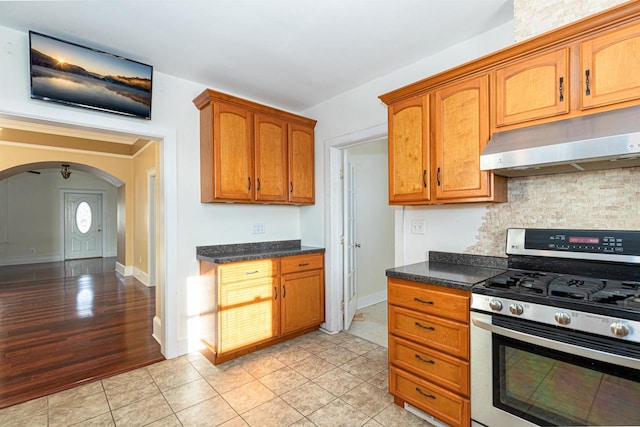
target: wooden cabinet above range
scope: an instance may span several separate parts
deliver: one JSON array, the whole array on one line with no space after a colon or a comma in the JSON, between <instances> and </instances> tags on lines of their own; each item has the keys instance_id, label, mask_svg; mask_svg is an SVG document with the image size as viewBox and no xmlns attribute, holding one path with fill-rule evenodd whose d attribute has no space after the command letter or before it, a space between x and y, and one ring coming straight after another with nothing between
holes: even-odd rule
<instances>
[{"instance_id":1,"label":"wooden cabinet above range","mask_svg":"<svg viewBox=\"0 0 640 427\"><path fill-rule=\"evenodd\" d=\"M637 53L640 49L640 0L626 3L486 56L389 92L379 97L388 107L389 145L389 203L400 205L506 201L507 179L479 169L479 156L492 135L504 131L640 105L640 64Z\"/></svg>"},{"instance_id":2,"label":"wooden cabinet above range","mask_svg":"<svg viewBox=\"0 0 640 427\"><path fill-rule=\"evenodd\" d=\"M200 111L201 202L214 202L267 203L280 204L314 204L314 128L317 121L208 89L192 101Z\"/></svg>"}]
</instances>

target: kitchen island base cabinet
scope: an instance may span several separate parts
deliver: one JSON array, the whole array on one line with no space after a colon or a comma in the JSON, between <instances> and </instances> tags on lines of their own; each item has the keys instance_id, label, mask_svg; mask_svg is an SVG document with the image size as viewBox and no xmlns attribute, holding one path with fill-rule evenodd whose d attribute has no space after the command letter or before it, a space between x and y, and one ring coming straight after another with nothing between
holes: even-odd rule
<instances>
[{"instance_id":1,"label":"kitchen island base cabinet","mask_svg":"<svg viewBox=\"0 0 640 427\"><path fill-rule=\"evenodd\" d=\"M221 264L200 261L200 267L203 290L202 297L207 307L200 312L202 341L206 348L202 353L215 364L218 364L316 330L324 320L324 257L322 253Z\"/></svg>"}]
</instances>

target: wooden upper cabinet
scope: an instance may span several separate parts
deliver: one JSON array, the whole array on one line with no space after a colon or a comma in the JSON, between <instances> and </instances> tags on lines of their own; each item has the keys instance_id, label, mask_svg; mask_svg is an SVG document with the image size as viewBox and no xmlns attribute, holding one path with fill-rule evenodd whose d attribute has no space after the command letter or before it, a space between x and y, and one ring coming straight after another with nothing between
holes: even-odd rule
<instances>
[{"instance_id":1,"label":"wooden upper cabinet","mask_svg":"<svg viewBox=\"0 0 640 427\"><path fill-rule=\"evenodd\" d=\"M388 120L389 134L388 147L389 177L389 204L400 204L429 201L430 197L429 139L429 99L428 94L392 104L388 109Z\"/></svg>"},{"instance_id":2,"label":"wooden upper cabinet","mask_svg":"<svg viewBox=\"0 0 640 427\"><path fill-rule=\"evenodd\" d=\"M486 198L491 195L490 172L480 170L480 154L489 140L489 119L488 74L449 85L435 92L435 121L433 125L435 132L435 176L436 200Z\"/></svg>"},{"instance_id":3,"label":"wooden upper cabinet","mask_svg":"<svg viewBox=\"0 0 640 427\"><path fill-rule=\"evenodd\" d=\"M563 48L558 50L516 62L496 70L496 126L502 126L569 113L569 48Z\"/></svg>"},{"instance_id":4,"label":"wooden upper cabinet","mask_svg":"<svg viewBox=\"0 0 640 427\"><path fill-rule=\"evenodd\" d=\"M289 124L288 136L289 136L288 160L289 168L289 194L288 201L292 203L303 204L313 204L315 199L314 194L314 134L313 127L304 126L293 124Z\"/></svg>"},{"instance_id":5,"label":"wooden upper cabinet","mask_svg":"<svg viewBox=\"0 0 640 427\"><path fill-rule=\"evenodd\" d=\"M213 157L214 161L213 200L227 200L250 201L254 198L253 166L254 162L253 151L252 114L244 109L224 103L214 103L213 121L215 132L213 132Z\"/></svg>"},{"instance_id":6,"label":"wooden upper cabinet","mask_svg":"<svg viewBox=\"0 0 640 427\"><path fill-rule=\"evenodd\" d=\"M314 128L317 121L208 89L193 100L200 113L201 202L228 202L294 204L314 204Z\"/></svg>"},{"instance_id":7,"label":"wooden upper cabinet","mask_svg":"<svg viewBox=\"0 0 640 427\"><path fill-rule=\"evenodd\" d=\"M636 22L607 32L581 43L581 105L582 109L604 106L627 101L640 99L640 23Z\"/></svg>"},{"instance_id":8,"label":"wooden upper cabinet","mask_svg":"<svg viewBox=\"0 0 640 427\"><path fill-rule=\"evenodd\" d=\"M255 159L256 201L287 202L287 125L285 121L269 115L261 114L255 114L254 124L255 134Z\"/></svg>"}]
</instances>

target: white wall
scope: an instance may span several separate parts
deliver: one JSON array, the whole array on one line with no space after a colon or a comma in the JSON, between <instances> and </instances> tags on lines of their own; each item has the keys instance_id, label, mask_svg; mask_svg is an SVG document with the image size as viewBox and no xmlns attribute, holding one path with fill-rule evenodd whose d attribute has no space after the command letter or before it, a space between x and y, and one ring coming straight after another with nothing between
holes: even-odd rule
<instances>
[{"instance_id":1,"label":"white wall","mask_svg":"<svg viewBox=\"0 0 640 427\"><path fill-rule=\"evenodd\" d=\"M45 169L39 170L40 175L27 172L18 174L0 181L0 187L6 188L6 199L1 201L6 204L6 215L0 215L0 230L6 230L6 240L0 244L0 265L7 265L40 262L60 261L64 259L62 227L62 190L95 191L104 192L103 200L106 216L103 220L103 238L105 238L104 256L115 256L117 251L116 215L117 205L117 192L114 186L93 175L74 170L68 180L63 180L59 170Z\"/></svg>"},{"instance_id":2,"label":"white wall","mask_svg":"<svg viewBox=\"0 0 640 427\"><path fill-rule=\"evenodd\" d=\"M388 176L386 172L388 165L388 149L387 140L381 140L358 145L347 149L351 160L356 169L357 194L356 206L357 242L362 246L356 250L357 262L357 308L365 307L387 299L385 270L393 266L394 262L394 208L388 205L387 191L388 185Z\"/></svg>"},{"instance_id":3,"label":"white wall","mask_svg":"<svg viewBox=\"0 0 640 427\"><path fill-rule=\"evenodd\" d=\"M513 43L513 22L509 22L483 34L418 62L363 85L301 113L319 120L315 134L316 142L316 205L301 209L301 228L302 238L309 242L324 242L324 229L316 225L325 222L325 164L326 160L324 143L328 140L387 123L387 107L377 98L380 95L508 46ZM476 204L463 207L418 207L404 210L399 219L400 223L407 223L406 218L418 215L424 218L427 223L427 230L439 230L436 235L428 233L420 236L407 234L406 228L402 235L395 235L396 265L425 260L428 250L445 250L461 252L475 241L476 232L485 208Z\"/></svg>"}]
</instances>

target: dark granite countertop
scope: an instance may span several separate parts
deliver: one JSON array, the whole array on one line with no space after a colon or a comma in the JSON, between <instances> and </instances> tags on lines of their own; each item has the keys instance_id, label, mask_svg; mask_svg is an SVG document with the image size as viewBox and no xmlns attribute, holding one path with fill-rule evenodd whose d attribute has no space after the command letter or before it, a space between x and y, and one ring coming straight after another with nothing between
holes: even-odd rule
<instances>
[{"instance_id":1,"label":"dark granite countertop","mask_svg":"<svg viewBox=\"0 0 640 427\"><path fill-rule=\"evenodd\" d=\"M324 253L326 249L316 247L302 246L300 240L287 240L285 241L276 241L234 244L230 244L206 246L200 246L196 247L196 254L198 260L219 264L261 259L317 253Z\"/></svg>"},{"instance_id":2,"label":"dark granite countertop","mask_svg":"<svg viewBox=\"0 0 640 427\"><path fill-rule=\"evenodd\" d=\"M385 274L389 277L403 279L423 283L428 283L446 287L467 290L471 290L472 286L505 271L507 267L507 258L462 254L456 254L441 252L429 252L429 261L387 269Z\"/></svg>"}]
</instances>

